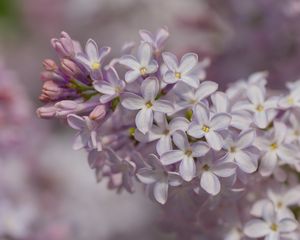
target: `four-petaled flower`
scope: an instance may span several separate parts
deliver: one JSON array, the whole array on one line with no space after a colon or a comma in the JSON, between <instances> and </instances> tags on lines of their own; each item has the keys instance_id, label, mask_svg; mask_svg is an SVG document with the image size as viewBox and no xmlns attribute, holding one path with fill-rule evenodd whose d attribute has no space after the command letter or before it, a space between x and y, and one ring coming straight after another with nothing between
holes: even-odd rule
<instances>
[{"instance_id":1,"label":"four-petaled flower","mask_svg":"<svg viewBox=\"0 0 300 240\"><path fill-rule=\"evenodd\" d=\"M158 79L153 77L148 77L150 78L145 79L141 85L141 92L142 96L137 95L133 93L125 92L122 96L122 105L126 108L130 110L140 110L136 116L135 122L138 129L144 134L150 130L153 124L153 112L171 113L173 110L173 104L166 100L157 100L156 98L159 92L159 84Z\"/></svg>"},{"instance_id":2,"label":"four-petaled flower","mask_svg":"<svg viewBox=\"0 0 300 240\"><path fill-rule=\"evenodd\" d=\"M198 88L199 84L198 62L198 58L197 54L193 53L188 53L184 55L181 59L180 63L178 62L177 57L173 54L168 52L164 52L162 55L165 64L167 65L168 69L163 78L164 81L169 84L173 84L179 82L183 82L190 86L194 88Z\"/></svg>"},{"instance_id":3,"label":"four-petaled flower","mask_svg":"<svg viewBox=\"0 0 300 240\"><path fill-rule=\"evenodd\" d=\"M150 32L146 30L141 30L140 29L139 34L143 41L149 43L154 48L155 52L155 54L159 54L164 47L165 43L169 36L169 33L167 29L166 28L162 28L157 31L156 35L154 35Z\"/></svg>"},{"instance_id":4,"label":"four-petaled flower","mask_svg":"<svg viewBox=\"0 0 300 240\"><path fill-rule=\"evenodd\" d=\"M129 68L130 69L125 75L125 81L129 83L133 82L134 81L139 77L141 76L145 78L146 77L150 74L154 73L156 72L158 68L158 64L157 63L153 58L153 50L150 44L146 42L144 42L140 44L140 45L137 52L137 58L131 55L125 55L120 58L119 61L120 64L125 66Z\"/></svg>"},{"instance_id":5,"label":"four-petaled flower","mask_svg":"<svg viewBox=\"0 0 300 240\"><path fill-rule=\"evenodd\" d=\"M178 173L168 171L161 163L159 159L153 154L151 154L147 160L147 165L148 163L149 167L143 168L140 169L137 174L138 179L143 183L149 185L147 184L152 184L153 186L153 194L155 198L159 203L164 204L166 203L168 197L168 193L169 185L174 186L178 186L183 182L182 179Z\"/></svg>"},{"instance_id":6,"label":"four-petaled flower","mask_svg":"<svg viewBox=\"0 0 300 240\"><path fill-rule=\"evenodd\" d=\"M105 80L95 81L93 85L95 89L99 92L103 94L100 98L100 102L104 104L105 103L109 102L120 95L123 91L125 87L125 82L119 78L119 77L116 71L113 67L110 67L106 72L106 76Z\"/></svg>"},{"instance_id":7,"label":"four-petaled flower","mask_svg":"<svg viewBox=\"0 0 300 240\"><path fill-rule=\"evenodd\" d=\"M195 158L203 156L209 151L209 147L206 142L201 141L190 144L185 133L182 131L178 131L173 134L173 141L178 149L169 151L161 155L161 162L165 165L170 165L181 161L179 168L179 172L182 177L185 181L190 181L195 177L196 169Z\"/></svg>"},{"instance_id":8,"label":"four-petaled flower","mask_svg":"<svg viewBox=\"0 0 300 240\"><path fill-rule=\"evenodd\" d=\"M231 117L228 113L219 113L212 115L209 110L205 105L201 104L197 104L194 108L192 121L187 132L191 137L200 138L205 137L208 143L214 150L219 151L223 146L224 142L223 138L219 132L225 129L230 125Z\"/></svg>"},{"instance_id":9,"label":"four-petaled flower","mask_svg":"<svg viewBox=\"0 0 300 240\"><path fill-rule=\"evenodd\" d=\"M83 65L89 72L90 73L93 80L98 80L102 77L102 73L101 71L104 57L110 53L111 48L109 47L103 47L99 50L97 45L95 41L91 39L89 39L86 44L85 49L85 54L83 53L77 53L75 57L77 61Z\"/></svg>"}]
</instances>

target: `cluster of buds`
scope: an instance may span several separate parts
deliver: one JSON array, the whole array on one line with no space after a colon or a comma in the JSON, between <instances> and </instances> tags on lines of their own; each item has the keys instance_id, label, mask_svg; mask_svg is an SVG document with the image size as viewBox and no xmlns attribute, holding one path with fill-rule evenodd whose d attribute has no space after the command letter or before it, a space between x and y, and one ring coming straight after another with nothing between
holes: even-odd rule
<instances>
[{"instance_id":1,"label":"cluster of buds","mask_svg":"<svg viewBox=\"0 0 300 240\"><path fill-rule=\"evenodd\" d=\"M205 68L209 65L207 59L199 61L196 53L186 53L180 58L164 49L169 32L163 27L155 35L145 30L140 31L141 42L136 46L130 42L124 46L120 57L105 62L105 58L111 50L107 46L99 49L95 41L88 39L84 50L64 32L60 39L53 39L52 43L60 58L61 65L57 66L52 60L45 60L42 76L44 83L41 99L47 104L37 110L38 115L43 118L64 118L69 126L77 131L73 149L85 149L88 153L88 161L91 168L95 170L97 180L108 179L108 188L134 192L134 179L145 185L150 198L165 206L169 213L168 220L176 219L176 230L187 238L197 232L208 239L241 239L266 237L264 239L299 239L299 229L297 220L300 203L299 183L297 177L300 170L300 157L297 151L300 143L299 109L300 105L300 82L288 84L289 92L275 92L266 88L267 76L265 72L254 73L246 80L241 80L231 86L225 91L218 91L218 83L206 80ZM285 187L284 195L274 191ZM179 211L183 205L191 211ZM226 213L227 206L235 210ZM187 212L189 221L184 220ZM174 213L177 217L171 218Z\"/></svg>"}]
</instances>

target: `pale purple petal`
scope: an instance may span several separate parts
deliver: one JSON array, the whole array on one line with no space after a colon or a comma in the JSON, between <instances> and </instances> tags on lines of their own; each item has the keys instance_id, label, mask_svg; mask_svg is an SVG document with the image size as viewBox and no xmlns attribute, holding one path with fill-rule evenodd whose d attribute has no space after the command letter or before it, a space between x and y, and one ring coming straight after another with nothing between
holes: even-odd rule
<instances>
[{"instance_id":1,"label":"pale purple petal","mask_svg":"<svg viewBox=\"0 0 300 240\"><path fill-rule=\"evenodd\" d=\"M217 113L224 112L228 112L229 108L229 101L227 95L225 93L221 92L217 91L219 92L214 93L211 97L213 104ZM201 86L203 84L200 84L200 88Z\"/></svg>"},{"instance_id":2,"label":"pale purple petal","mask_svg":"<svg viewBox=\"0 0 300 240\"><path fill-rule=\"evenodd\" d=\"M277 144L281 144L284 140L286 136L287 132L287 127L284 123L277 121L275 121L274 124L275 137Z\"/></svg>"},{"instance_id":3,"label":"pale purple petal","mask_svg":"<svg viewBox=\"0 0 300 240\"><path fill-rule=\"evenodd\" d=\"M206 98L216 91L218 87L218 84L214 82L210 81L204 81L206 82L202 82L199 86L198 89L197 89L195 94L198 101L202 100ZM224 102L223 103L224 105Z\"/></svg>"},{"instance_id":4,"label":"pale purple petal","mask_svg":"<svg viewBox=\"0 0 300 240\"><path fill-rule=\"evenodd\" d=\"M267 223L263 221L258 219L255 219L250 221L245 225L244 230L245 235L252 238L258 238L263 237L269 234L271 230Z\"/></svg>"},{"instance_id":5,"label":"pale purple petal","mask_svg":"<svg viewBox=\"0 0 300 240\"><path fill-rule=\"evenodd\" d=\"M282 219L279 223L279 231L282 232L291 232L297 229L298 225L296 221L294 219L290 219L286 218L287 219Z\"/></svg>"},{"instance_id":6,"label":"pale purple petal","mask_svg":"<svg viewBox=\"0 0 300 240\"><path fill-rule=\"evenodd\" d=\"M272 152L268 152L262 157L260 166L259 171L262 176L270 176L273 172L277 164L277 158L276 153Z\"/></svg>"},{"instance_id":7,"label":"pale purple petal","mask_svg":"<svg viewBox=\"0 0 300 240\"><path fill-rule=\"evenodd\" d=\"M170 102L166 100L156 100L153 104L153 110L156 111L168 114L173 112L174 111L173 104Z\"/></svg>"},{"instance_id":8,"label":"pale purple petal","mask_svg":"<svg viewBox=\"0 0 300 240\"><path fill-rule=\"evenodd\" d=\"M168 194L168 182L162 181L156 183L153 188L153 193L156 200L161 204L165 204L167 200Z\"/></svg>"},{"instance_id":9,"label":"pale purple petal","mask_svg":"<svg viewBox=\"0 0 300 240\"><path fill-rule=\"evenodd\" d=\"M207 143L203 142L196 142L191 145L193 154L192 152L193 157L200 157L205 155L210 149L210 148Z\"/></svg>"},{"instance_id":10,"label":"pale purple petal","mask_svg":"<svg viewBox=\"0 0 300 240\"><path fill-rule=\"evenodd\" d=\"M98 58L99 54L98 47L95 41L91 39L88 39L88 40L85 47L86 53L89 59L89 60L94 61L98 61Z\"/></svg>"},{"instance_id":11,"label":"pale purple petal","mask_svg":"<svg viewBox=\"0 0 300 240\"><path fill-rule=\"evenodd\" d=\"M268 124L268 120L267 113L264 111L260 112L255 112L254 114L254 118L256 125L260 128L266 128Z\"/></svg>"},{"instance_id":12,"label":"pale purple petal","mask_svg":"<svg viewBox=\"0 0 300 240\"><path fill-rule=\"evenodd\" d=\"M183 82L188 85L192 87L193 88L198 88L199 86L199 77L196 75L183 75L181 78L182 82Z\"/></svg>"},{"instance_id":13,"label":"pale purple petal","mask_svg":"<svg viewBox=\"0 0 300 240\"><path fill-rule=\"evenodd\" d=\"M236 170L236 165L234 163L226 162L224 163L220 163L213 166L211 170L214 174L220 177L228 177L234 175Z\"/></svg>"},{"instance_id":14,"label":"pale purple petal","mask_svg":"<svg viewBox=\"0 0 300 240\"><path fill-rule=\"evenodd\" d=\"M254 141L254 140L256 136L256 134L254 130L252 129L250 129L246 131L241 133L237 142L236 145L238 148L243 149L248 147L251 146Z\"/></svg>"},{"instance_id":15,"label":"pale purple petal","mask_svg":"<svg viewBox=\"0 0 300 240\"><path fill-rule=\"evenodd\" d=\"M137 95L132 93L127 92L122 94L122 100L121 102L122 106L130 110L138 110L144 107L145 103L143 98Z\"/></svg>"},{"instance_id":16,"label":"pale purple petal","mask_svg":"<svg viewBox=\"0 0 300 240\"><path fill-rule=\"evenodd\" d=\"M177 173L170 172L168 176L168 180L170 185L173 186L177 186L181 185L183 181L179 174Z\"/></svg>"},{"instance_id":17,"label":"pale purple petal","mask_svg":"<svg viewBox=\"0 0 300 240\"><path fill-rule=\"evenodd\" d=\"M162 55L164 62L171 71L172 69L172 72L175 72L177 70L178 66L178 62L177 57L173 54L169 52L164 52ZM175 75L174 78L175 80ZM174 73L173 74L174 76Z\"/></svg>"},{"instance_id":18,"label":"pale purple petal","mask_svg":"<svg viewBox=\"0 0 300 240\"><path fill-rule=\"evenodd\" d=\"M180 73L181 72L183 74L190 72L197 64L198 62L198 55L194 53L186 53L181 59L180 65L178 69Z\"/></svg>"},{"instance_id":19,"label":"pale purple petal","mask_svg":"<svg viewBox=\"0 0 300 240\"><path fill-rule=\"evenodd\" d=\"M139 71L141 67L140 63L132 56L130 55L126 55L122 56L119 60L119 62L120 64L125 66L131 69Z\"/></svg>"},{"instance_id":20,"label":"pale purple petal","mask_svg":"<svg viewBox=\"0 0 300 240\"><path fill-rule=\"evenodd\" d=\"M177 130L187 131L187 130L189 126L189 122L186 118L182 117L177 117L173 119L172 119L170 123L169 122L169 127L172 132L176 131Z\"/></svg>"},{"instance_id":21,"label":"pale purple petal","mask_svg":"<svg viewBox=\"0 0 300 240\"><path fill-rule=\"evenodd\" d=\"M254 105L258 105L264 103L264 93L261 88L257 87L259 86L252 85L248 88L247 93L247 95L249 99Z\"/></svg>"},{"instance_id":22,"label":"pale purple petal","mask_svg":"<svg viewBox=\"0 0 300 240\"><path fill-rule=\"evenodd\" d=\"M256 171L258 166L257 160L252 158L254 157L250 155L245 152L241 151L240 151L235 154L235 159L237 164L242 171L248 173L252 173Z\"/></svg>"},{"instance_id":23,"label":"pale purple petal","mask_svg":"<svg viewBox=\"0 0 300 240\"><path fill-rule=\"evenodd\" d=\"M196 171L196 167L194 159L191 157L187 157L185 156L181 162L179 168L179 172L182 177L185 181L190 181L194 178Z\"/></svg>"},{"instance_id":24,"label":"pale purple petal","mask_svg":"<svg viewBox=\"0 0 300 240\"><path fill-rule=\"evenodd\" d=\"M153 101L157 95L159 91L159 83L157 78L153 77L149 77L142 82L141 87L141 93L145 101Z\"/></svg>"},{"instance_id":25,"label":"pale purple petal","mask_svg":"<svg viewBox=\"0 0 300 240\"><path fill-rule=\"evenodd\" d=\"M222 149L223 145L223 140L222 136L218 133L213 131L209 131L209 132L205 134L205 137L208 143L214 150L219 151Z\"/></svg>"},{"instance_id":26,"label":"pale purple petal","mask_svg":"<svg viewBox=\"0 0 300 240\"><path fill-rule=\"evenodd\" d=\"M174 72L170 71L167 71L164 76L163 81L169 84L173 84L173 83L177 82L177 80L175 76Z\"/></svg>"},{"instance_id":27,"label":"pale purple petal","mask_svg":"<svg viewBox=\"0 0 300 240\"><path fill-rule=\"evenodd\" d=\"M204 132L201 130L201 126L198 123L192 122L189 127L187 131L188 135L189 135L195 138L202 138L204 136Z\"/></svg>"},{"instance_id":28,"label":"pale purple petal","mask_svg":"<svg viewBox=\"0 0 300 240\"><path fill-rule=\"evenodd\" d=\"M156 147L157 152L160 156L161 155L166 152L172 149L172 142L170 136L162 136L158 141Z\"/></svg>"},{"instance_id":29,"label":"pale purple petal","mask_svg":"<svg viewBox=\"0 0 300 240\"><path fill-rule=\"evenodd\" d=\"M151 109L144 107L137 113L135 121L136 125L138 129L139 130L144 134L150 130L153 124L153 113L152 109Z\"/></svg>"},{"instance_id":30,"label":"pale purple petal","mask_svg":"<svg viewBox=\"0 0 300 240\"><path fill-rule=\"evenodd\" d=\"M201 187L208 193L212 195L216 195L220 192L221 188L220 182L217 176L212 173L213 172L208 171L204 171L201 176L200 183Z\"/></svg>"},{"instance_id":31,"label":"pale purple petal","mask_svg":"<svg viewBox=\"0 0 300 240\"><path fill-rule=\"evenodd\" d=\"M181 150L184 151L188 149L190 145L189 144L186 134L182 131L178 131L173 134L173 140L174 144Z\"/></svg>"},{"instance_id":32,"label":"pale purple petal","mask_svg":"<svg viewBox=\"0 0 300 240\"><path fill-rule=\"evenodd\" d=\"M139 30L139 34L143 41L153 44L154 40L152 33L150 31L142 29L143 30Z\"/></svg>"},{"instance_id":33,"label":"pale purple petal","mask_svg":"<svg viewBox=\"0 0 300 240\"><path fill-rule=\"evenodd\" d=\"M81 117L74 114L69 114L67 117L67 121L70 127L72 127L74 129L78 130L82 130L86 125L85 120Z\"/></svg>"},{"instance_id":34,"label":"pale purple petal","mask_svg":"<svg viewBox=\"0 0 300 240\"><path fill-rule=\"evenodd\" d=\"M152 57L152 48L150 44L146 42L142 42L144 43L141 43L138 49L137 55L142 67L147 67L150 62L150 61Z\"/></svg>"},{"instance_id":35,"label":"pale purple petal","mask_svg":"<svg viewBox=\"0 0 300 240\"><path fill-rule=\"evenodd\" d=\"M137 174L137 177L142 183L147 184L151 184L157 181L158 180L156 174L155 176L155 172L153 170L145 168L143 168L139 170Z\"/></svg>"},{"instance_id":36,"label":"pale purple petal","mask_svg":"<svg viewBox=\"0 0 300 240\"><path fill-rule=\"evenodd\" d=\"M222 130L228 128L229 124L230 126L231 119L232 119L230 115L226 113L217 113L211 118L211 122L210 127L214 130Z\"/></svg>"},{"instance_id":37,"label":"pale purple petal","mask_svg":"<svg viewBox=\"0 0 300 240\"><path fill-rule=\"evenodd\" d=\"M209 120L209 116L210 116L209 110L205 105L201 104L197 104L194 108L193 115L193 121L195 117L195 120L200 124L208 124Z\"/></svg>"},{"instance_id":38,"label":"pale purple petal","mask_svg":"<svg viewBox=\"0 0 300 240\"><path fill-rule=\"evenodd\" d=\"M137 70L130 70L126 72L125 77L126 82L130 83L135 81L140 75L140 72Z\"/></svg>"},{"instance_id":39,"label":"pale purple petal","mask_svg":"<svg viewBox=\"0 0 300 240\"><path fill-rule=\"evenodd\" d=\"M184 158L184 152L183 152L180 150L172 150L167 152L163 154L162 153L161 160L162 164L164 165L168 165L176 163L180 161Z\"/></svg>"},{"instance_id":40,"label":"pale purple petal","mask_svg":"<svg viewBox=\"0 0 300 240\"><path fill-rule=\"evenodd\" d=\"M100 48L98 60L100 62L102 62L103 58L105 57L110 53L111 49L110 47L104 47Z\"/></svg>"},{"instance_id":41,"label":"pale purple petal","mask_svg":"<svg viewBox=\"0 0 300 240\"><path fill-rule=\"evenodd\" d=\"M115 94L115 88L110 85L110 83L103 81L98 81L93 84L93 85L96 90L101 93L110 95Z\"/></svg>"}]
</instances>

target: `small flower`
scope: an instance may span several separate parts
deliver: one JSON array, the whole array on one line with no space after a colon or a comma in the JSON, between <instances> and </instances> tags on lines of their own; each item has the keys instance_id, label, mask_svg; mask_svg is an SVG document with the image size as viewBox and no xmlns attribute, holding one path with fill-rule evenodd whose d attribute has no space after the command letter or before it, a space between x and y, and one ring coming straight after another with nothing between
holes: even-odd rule
<instances>
[{"instance_id":1,"label":"small flower","mask_svg":"<svg viewBox=\"0 0 300 240\"><path fill-rule=\"evenodd\" d=\"M159 83L157 78L149 77L141 83L141 91L142 97L132 93L127 92L122 94L122 100L121 104L126 108L130 110L141 110L137 114L135 120L136 125L138 129L144 134L150 130L153 124L153 112L171 113L173 110L173 106L169 101L163 100L155 100L159 92Z\"/></svg>"},{"instance_id":2,"label":"small flower","mask_svg":"<svg viewBox=\"0 0 300 240\"><path fill-rule=\"evenodd\" d=\"M212 115L210 114L209 110L204 104L199 104L195 106L193 113L193 119L191 123L187 132L191 137L200 138L205 137L208 143L214 150L219 151L223 146L224 142L223 138L219 132L224 129L228 128L231 120L231 115L224 113L219 113Z\"/></svg>"},{"instance_id":3,"label":"small flower","mask_svg":"<svg viewBox=\"0 0 300 240\"><path fill-rule=\"evenodd\" d=\"M200 103L216 91L218 87L218 84L214 82L210 81L205 81L201 83L197 89L193 88L188 85L184 84L177 84L174 90L175 94L182 100L177 103L179 107L178 111L179 110L187 108L192 108L199 103Z\"/></svg>"},{"instance_id":4,"label":"small flower","mask_svg":"<svg viewBox=\"0 0 300 240\"><path fill-rule=\"evenodd\" d=\"M110 52L110 47L101 47L99 52L98 47L95 41L91 39L89 39L86 44L85 50L86 54L81 54L83 53L76 54L76 60L84 66L91 75L92 79L95 80L99 80L100 77L101 79L102 72L101 74L102 63L103 65L103 60Z\"/></svg>"},{"instance_id":5,"label":"small flower","mask_svg":"<svg viewBox=\"0 0 300 240\"><path fill-rule=\"evenodd\" d=\"M162 55L164 62L167 66L169 70L166 73L163 80L167 83L169 84L173 84L179 82L183 82L190 86L196 89L199 85L198 62L198 58L197 54L193 53L188 53L184 55L181 59L180 63L178 63L177 57L173 54L168 52L164 52Z\"/></svg>"},{"instance_id":6,"label":"small flower","mask_svg":"<svg viewBox=\"0 0 300 240\"><path fill-rule=\"evenodd\" d=\"M262 219L255 219L251 220L245 225L244 230L245 235L251 238L260 238L265 237L264 240L276 240L283 239L284 235L293 232L297 229L298 225L296 221L292 218L281 218L277 215L273 206L271 205L267 205L269 206L264 208Z\"/></svg>"},{"instance_id":7,"label":"small flower","mask_svg":"<svg viewBox=\"0 0 300 240\"><path fill-rule=\"evenodd\" d=\"M147 162L149 165L149 167L140 169L137 174L138 179L143 183L146 184L153 184L153 193L155 198L159 203L164 204L166 203L168 197L168 193L169 185L174 186L179 186L182 182L182 180L178 173L172 172L167 171L165 167L162 165L160 161L155 155L151 154L148 159Z\"/></svg>"},{"instance_id":8,"label":"small flower","mask_svg":"<svg viewBox=\"0 0 300 240\"><path fill-rule=\"evenodd\" d=\"M286 96L282 97L278 102L278 106L281 108L286 109L294 107L300 107L300 97L299 93L300 89L300 86L296 86L290 90L290 93Z\"/></svg>"},{"instance_id":9,"label":"small flower","mask_svg":"<svg viewBox=\"0 0 300 240\"><path fill-rule=\"evenodd\" d=\"M171 150L161 155L161 161L163 165L170 165L181 161L179 168L179 172L182 177L185 181L191 181L195 175L196 169L195 158L203 156L209 151L209 147L206 143L201 141L191 144L188 141L186 134L182 131L178 131L173 134L173 143L179 148L176 150Z\"/></svg>"},{"instance_id":10,"label":"small flower","mask_svg":"<svg viewBox=\"0 0 300 240\"><path fill-rule=\"evenodd\" d=\"M119 61L120 64L125 66L129 68L130 69L125 75L125 81L129 83L133 82L134 81L139 77L141 76L145 78L146 77L150 74L154 73L156 72L158 68L158 64L157 63L153 58L153 51L151 45L145 42L140 44L137 54L137 58L131 55L125 55L120 58Z\"/></svg>"},{"instance_id":11,"label":"small flower","mask_svg":"<svg viewBox=\"0 0 300 240\"><path fill-rule=\"evenodd\" d=\"M294 152L285 141L287 131L287 127L284 123L276 121L274 124L274 130L273 137L263 138L259 138L256 145L260 150L264 152L264 154L261 159L261 162L259 170L262 176L270 176L274 171L277 165L279 160L281 160L286 163L291 163L295 162L295 154Z\"/></svg>"},{"instance_id":12,"label":"small flower","mask_svg":"<svg viewBox=\"0 0 300 240\"><path fill-rule=\"evenodd\" d=\"M119 156L111 148L105 147L104 150L107 153L108 157L108 164L111 170L112 175L113 174L121 174L121 182L119 187L124 187L127 191L131 193L134 191L133 184L133 179L136 167L134 163L133 162L126 159L123 159Z\"/></svg>"},{"instance_id":13,"label":"small flower","mask_svg":"<svg viewBox=\"0 0 300 240\"><path fill-rule=\"evenodd\" d=\"M172 119L169 124L164 113L156 112L154 115L154 119L156 123L150 130L147 134L143 134L138 131L136 131L135 136L138 141L143 142L149 142L153 141L158 140L156 146L156 150L159 155L161 155L166 152L170 150L172 150L172 140L171 138L172 134L178 130L181 130L186 131L188 127L189 123L189 121L185 118L181 117L177 117L173 119Z\"/></svg>"},{"instance_id":14,"label":"small flower","mask_svg":"<svg viewBox=\"0 0 300 240\"><path fill-rule=\"evenodd\" d=\"M82 117L74 114L71 114L67 116L68 125L74 129L79 131L76 136L76 138L73 145L74 150L78 150L83 148L87 148L89 150L96 149L99 151L103 150L102 149L102 145L97 132L101 122L100 123L96 121L91 120L89 117L85 116Z\"/></svg>"},{"instance_id":15,"label":"small flower","mask_svg":"<svg viewBox=\"0 0 300 240\"><path fill-rule=\"evenodd\" d=\"M267 100L265 100L265 89L263 89L255 85L251 85L248 89L247 92L247 96L249 100L249 102L240 102L233 106L233 110L246 110L254 113L254 123L260 128L266 128L269 123L272 119L271 118L271 113L277 106L277 98L271 98Z\"/></svg>"},{"instance_id":16,"label":"small flower","mask_svg":"<svg viewBox=\"0 0 300 240\"><path fill-rule=\"evenodd\" d=\"M246 173L252 173L257 170L258 164L257 157L253 152L253 148L256 149L253 145L256 135L254 130L250 129L248 131L242 132L235 138L229 137L227 138L223 147L227 152L225 159L225 161L235 162L242 171Z\"/></svg>"},{"instance_id":17,"label":"small flower","mask_svg":"<svg viewBox=\"0 0 300 240\"><path fill-rule=\"evenodd\" d=\"M139 33L143 41L149 43L154 49L156 53L160 53L163 48L164 48L166 40L168 39L169 35L167 28L162 28L157 31L156 35L154 35L150 32L146 30L140 30Z\"/></svg>"},{"instance_id":18,"label":"small flower","mask_svg":"<svg viewBox=\"0 0 300 240\"><path fill-rule=\"evenodd\" d=\"M197 168L197 175L200 179L200 185L202 189L203 189L208 193L214 196L220 193L221 187L219 177L229 177L235 174L236 166L234 163L221 161L219 160L215 161L211 159L206 158L200 160L202 161L198 161Z\"/></svg>"},{"instance_id":19,"label":"small flower","mask_svg":"<svg viewBox=\"0 0 300 240\"><path fill-rule=\"evenodd\" d=\"M100 98L100 102L104 104L105 103L109 102L120 95L123 91L125 87L125 82L119 78L119 77L115 69L111 67L106 72L106 79L107 81L102 80L94 82L93 87L99 92L103 94Z\"/></svg>"}]
</instances>

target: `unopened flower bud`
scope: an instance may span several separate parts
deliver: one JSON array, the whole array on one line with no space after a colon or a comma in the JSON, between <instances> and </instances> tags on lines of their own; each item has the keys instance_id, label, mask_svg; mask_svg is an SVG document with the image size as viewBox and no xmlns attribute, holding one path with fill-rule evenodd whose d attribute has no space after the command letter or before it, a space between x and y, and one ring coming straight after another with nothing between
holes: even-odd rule
<instances>
[{"instance_id":1,"label":"unopened flower bud","mask_svg":"<svg viewBox=\"0 0 300 240\"><path fill-rule=\"evenodd\" d=\"M50 71L56 71L58 67L57 66L57 65L53 60L49 59L45 59L43 62L43 66L45 70Z\"/></svg>"},{"instance_id":2,"label":"unopened flower bud","mask_svg":"<svg viewBox=\"0 0 300 240\"><path fill-rule=\"evenodd\" d=\"M37 109L36 113L39 118L49 119L55 117L56 115L56 109L54 105L52 104L48 105L46 105Z\"/></svg>"},{"instance_id":3,"label":"unopened flower bud","mask_svg":"<svg viewBox=\"0 0 300 240\"><path fill-rule=\"evenodd\" d=\"M80 70L74 62L68 59L64 58L65 59L62 59L61 63L62 71L67 75L71 77L80 74Z\"/></svg>"},{"instance_id":4,"label":"unopened flower bud","mask_svg":"<svg viewBox=\"0 0 300 240\"><path fill-rule=\"evenodd\" d=\"M104 118L106 114L106 106L104 105L99 105L95 107L93 111L89 114L89 118L92 120L100 120Z\"/></svg>"},{"instance_id":5,"label":"unopened flower bud","mask_svg":"<svg viewBox=\"0 0 300 240\"><path fill-rule=\"evenodd\" d=\"M61 38L59 39L51 39L51 43L52 45L60 56L63 57L73 57L75 54L74 48L73 41L70 37L66 32L62 32L61 34Z\"/></svg>"}]
</instances>

